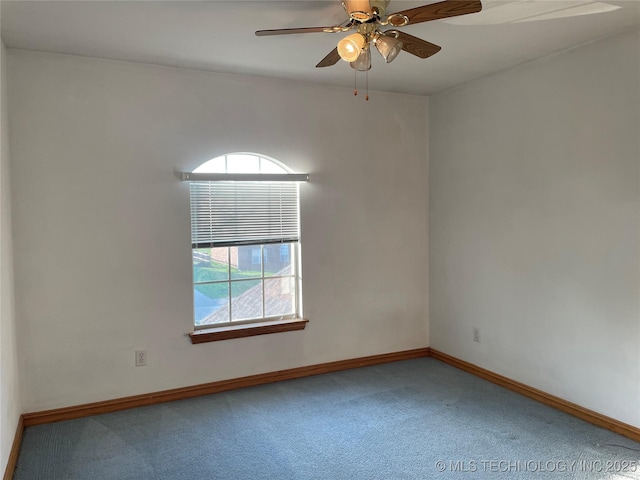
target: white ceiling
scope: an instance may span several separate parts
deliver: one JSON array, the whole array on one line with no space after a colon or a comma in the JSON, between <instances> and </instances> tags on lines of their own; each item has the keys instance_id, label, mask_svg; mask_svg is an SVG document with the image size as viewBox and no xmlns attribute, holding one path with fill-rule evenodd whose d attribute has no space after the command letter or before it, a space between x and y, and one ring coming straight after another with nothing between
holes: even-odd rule
<instances>
[{"instance_id":1,"label":"white ceiling","mask_svg":"<svg viewBox=\"0 0 640 480\"><path fill-rule=\"evenodd\" d=\"M242 1L110 1L2 0L0 7L2 39L7 47L135 61L174 66L296 80L328 85L353 86L354 72L346 62L320 69L314 67L336 44L343 34L320 33L263 37L255 37L254 30L314 26L332 26L347 18L339 0L323 1ZM403 31L441 46L443 50L429 59L420 59L403 51L393 63L387 64L373 51L373 67L369 74L369 89L424 95L428 95L484 75L640 25L640 0L525 0L521 1L483 0L484 10L478 14L402 27ZM430 3L434 0L410 1L392 0L387 13Z\"/></svg>"}]
</instances>

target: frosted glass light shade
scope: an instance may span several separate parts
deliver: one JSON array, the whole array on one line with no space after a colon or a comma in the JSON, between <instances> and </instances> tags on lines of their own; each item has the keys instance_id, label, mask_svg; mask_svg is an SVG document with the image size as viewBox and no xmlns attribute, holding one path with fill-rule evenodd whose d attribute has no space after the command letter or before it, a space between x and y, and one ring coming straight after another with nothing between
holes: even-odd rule
<instances>
[{"instance_id":1,"label":"frosted glass light shade","mask_svg":"<svg viewBox=\"0 0 640 480\"><path fill-rule=\"evenodd\" d=\"M366 47L361 52L356 61L350 63L351 67L358 71L367 71L371 69L371 52L370 48Z\"/></svg>"},{"instance_id":2,"label":"frosted glass light shade","mask_svg":"<svg viewBox=\"0 0 640 480\"><path fill-rule=\"evenodd\" d=\"M337 46L339 56L344 60L348 62L355 62L359 56L365 44L365 38L359 33L355 33L342 39Z\"/></svg>"},{"instance_id":3,"label":"frosted glass light shade","mask_svg":"<svg viewBox=\"0 0 640 480\"><path fill-rule=\"evenodd\" d=\"M402 49L403 45L402 41L399 40L393 36L380 34L375 37L374 42L376 47L384 59L386 63L389 63L395 59Z\"/></svg>"}]
</instances>

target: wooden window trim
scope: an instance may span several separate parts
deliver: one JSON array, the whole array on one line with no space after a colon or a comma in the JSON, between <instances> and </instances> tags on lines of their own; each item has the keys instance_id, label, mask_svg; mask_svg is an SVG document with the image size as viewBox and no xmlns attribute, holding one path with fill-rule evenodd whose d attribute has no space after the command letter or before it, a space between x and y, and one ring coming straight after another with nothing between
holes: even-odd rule
<instances>
[{"instance_id":1,"label":"wooden window trim","mask_svg":"<svg viewBox=\"0 0 640 480\"><path fill-rule=\"evenodd\" d=\"M276 320L237 325L233 325L197 330L189 334L192 344L196 344L217 341L267 334L300 330L304 330L309 320L301 318L292 318L294 319Z\"/></svg>"}]
</instances>

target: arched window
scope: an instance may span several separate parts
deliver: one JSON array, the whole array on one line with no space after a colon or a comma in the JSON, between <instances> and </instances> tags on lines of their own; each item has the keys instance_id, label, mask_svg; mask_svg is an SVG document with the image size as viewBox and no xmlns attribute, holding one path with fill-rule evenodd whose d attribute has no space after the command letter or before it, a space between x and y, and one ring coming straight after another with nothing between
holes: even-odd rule
<instances>
[{"instance_id":1,"label":"arched window","mask_svg":"<svg viewBox=\"0 0 640 480\"><path fill-rule=\"evenodd\" d=\"M271 174L290 173L289 169L279 162L271 158L249 153L236 153L219 156L204 163L195 169L192 173L216 173L239 174Z\"/></svg>"},{"instance_id":2,"label":"arched window","mask_svg":"<svg viewBox=\"0 0 640 480\"><path fill-rule=\"evenodd\" d=\"M205 162L192 172L182 174L182 179L190 181L194 308L195 330L276 320L300 318L299 233L299 181L308 179L308 175L294 174L280 162L264 156L248 153L235 153L221 156Z\"/></svg>"}]
</instances>

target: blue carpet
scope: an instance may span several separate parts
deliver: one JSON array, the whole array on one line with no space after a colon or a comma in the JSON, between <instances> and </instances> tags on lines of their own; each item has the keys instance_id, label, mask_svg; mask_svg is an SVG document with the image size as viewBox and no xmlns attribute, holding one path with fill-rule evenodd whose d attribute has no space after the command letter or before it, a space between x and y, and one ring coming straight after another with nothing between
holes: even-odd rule
<instances>
[{"instance_id":1,"label":"blue carpet","mask_svg":"<svg viewBox=\"0 0 640 480\"><path fill-rule=\"evenodd\" d=\"M116 479L210 480L349 479L556 479L611 480L640 479L640 444L580 420L430 358L424 358L327 374L69 421L31 427L25 429L14 480L64 479L91 480Z\"/></svg>"}]
</instances>

